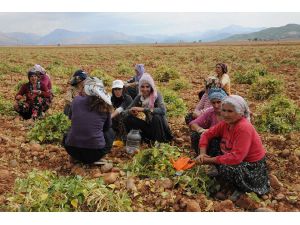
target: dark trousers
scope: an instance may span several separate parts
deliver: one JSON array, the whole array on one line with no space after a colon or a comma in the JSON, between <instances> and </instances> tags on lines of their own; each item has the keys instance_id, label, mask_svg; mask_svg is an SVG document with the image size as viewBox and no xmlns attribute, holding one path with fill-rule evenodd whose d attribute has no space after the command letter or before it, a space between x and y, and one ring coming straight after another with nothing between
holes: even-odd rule
<instances>
[{"instance_id":1,"label":"dark trousers","mask_svg":"<svg viewBox=\"0 0 300 225\"><path fill-rule=\"evenodd\" d=\"M147 122L136 117L131 115L127 116L125 120L125 124L127 132L128 133L133 129L140 130L141 132L142 140L148 143L151 141L165 142L169 142L171 141L173 137L169 128L163 116L156 114L154 114L150 122Z\"/></svg>"},{"instance_id":2,"label":"dark trousers","mask_svg":"<svg viewBox=\"0 0 300 225\"><path fill-rule=\"evenodd\" d=\"M211 140L207 149L207 155L214 157L218 155L221 155L222 153L220 149L220 138L218 138L216 137ZM201 136L201 134L197 132L193 131L192 130L191 137L191 146L192 148L196 153L198 156L200 153L199 147L199 143Z\"/></svg>"},{"instance_id":3,"label":"dark trousers","mask_svg":"<svg viewBox=\"0 0 300 225\"><path fill-rule=\"evenodd\" d=\"M114 140L115 134L114 136L114 132L111 128L104 132L104 136L106 144L104 148L98 149L80 148L72 146L66 145L65 140L67 135L64 136L63 141L63 145L66 149L67 153L75 159L80 161L86 164L89 164L95 162L99 160L108 153L109 153L112 147L112 144Z\"/></svg>"}]
</instances>

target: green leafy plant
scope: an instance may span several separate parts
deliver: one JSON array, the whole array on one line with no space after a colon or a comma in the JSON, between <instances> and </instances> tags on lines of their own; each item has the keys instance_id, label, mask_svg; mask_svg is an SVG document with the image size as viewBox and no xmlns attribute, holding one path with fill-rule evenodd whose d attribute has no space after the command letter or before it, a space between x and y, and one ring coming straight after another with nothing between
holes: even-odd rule
<instances>
[{"instance_id":1,"label":"green leafy plant","mask_svg":"<svg viewBox=\"0 0 300 225\"><path fill-rule=\"evenodd\" d=\"M19 82L15 85L14 89L15 91L19 91L22 85L27 83L28 81L29 80L25 81L27 80L22 80L18 81Z\"/></svg>"},{"instance_id":2,"label":"green leafy plant","mask_svg":"<svg viewBox=\"0 0 300 225\"><path fill-rule=\"evenodd\" d=\"M169 82L170 80L177 79L181 76L180 75L178 71L171 67L165 66L167 65L162 65L155 70L154 75L154 79L160 82Z\"/></svg>"},{"instance_id":3,"label":"green leafy plant","mask_svg":"<svg viewBox=\"0 0 300 225\"><path fill-rule=\"evenodd\" d=\"M93 77L96 77L102 80L104 85L107 86L111 86L114 79L114 78L110 76L102 70L98 69L94 70L89 74Z\"/></svg>"},{"instance_id":4,"label":"green leafy plant","mask_svg":"<svg viewBox=\"0 0 300 225\"><path fill-rule=\"evenodd\" d=\"M171 158L175 159L179 157L181 152L177 146L171 146L167 144L160 144L160 145L152 148L143 150L134 156L133 161L125 165L125 170L130 171L134 175L136 175L142 178L159 178L164 177L173 176L176 172L173 167L170 160Z\"/></svg>"},{"instance_id":5,"label":"green leafy plant","mask_svg":"<svg viewBox=\"0 0 300 225\"><path fill-rule=\"evenodd\" d=\"M176 91L189 88L191 87L190 83L185 79L184 78L180 78L178 79L172 80L169 82L169 86L172 90Z\"/></svg>"},{"instance_id":6,"label":"green leafy plant","mask_svg":"<svg viewBox=\"0 0 300 225\"><path fill-rule=\"evenodd\" d=\"M64 134L70 126L71 124L70 120L62 113L59 113L52 115L42 120L37 121L32 129L28 134L29 138L29 139L37 141L41 143L60 143Z\"/></svg>"},{"instance_id":7,"label":"green leafy plant","mask_svg":"<svg viewBox=\"0 0 300 225\"><path fill-rule=\"evenodd\" d=\"M172 165L170 160L172 159L176 160L182 153L179 148L175 146L171 146L167 144L161 144L152 148L143 150L134 156L133 161L125 165L124 169L133 175L135 175L141 178L150 178L159 179L168 177L174 179L174 184L180 186L185 192L193 194L204 193L208 195L214 184L214 180L210 179L204 172L203 168L196 166L189 170L183 172L183 174L179 176L176 175L176 172Z\"/></svg>"},{"instance_id":8,"label":"green leafy plant","mask_svg":"<svg viewBox=\"0 0 300 225\"><path fill-rule=\"evenodd\" d=\"M187 113L187 109L186 105L183 100L184 99L181 99L175 91L162 88L164 89L160 89L161 92L164 99L164 101L166 104L167 111L167 115L170 117L174 117L181 116L185 115Z\"/></svg>"},{"instance_id":9,"label":"green leafy plant","mask_svg":"<svg viewBox=\"0 0 300 225\"><path fill-rule=\"evenodd\" d=\"M131 74L133 74L133 71L131 67L126 64L125 64L121 62L122 63L118 63L117 66L117 72L120 74L126 75Z\"/></svg>"},{"instance_id":10,"label":"green leafy plant","mask_svg":"<svg viewBox=\"0 0 300 225\"><path fill-rule=\"evenodd\" d=\"M13 193L7 197L7 204L6 209L9 211L49 212L58 211L62 212L75 211L132 211L131 206L131 201L127 194L123 192L114 193L112 189L106 187L103 183L102 179L97 179L91 180L85 179L80 176L58 176L56 172L48 171L42 171L34 170L29 173L27 177L22 179L17 177Z\"/></svg>"},{"instance_id":11,"label":"green leafy plant","mask_svg":"<svg viewBox=\"0 0 300 225\"><path fill-rule=\"evenodd\" d=\"M16 115L16 112L14 111L13 104L11 101L7 100L4 99L4 98L0 96L0 115Z\"/></svg>"},{"instance_id":12,"label":"green leafy plant","mask_svg":"<svg viewBox=\"0 0 300 225\"><path fill-rule=\"evenodd\" d=\"M298 106L289 99L285 97L278 96L263 105L258 109L257 115L255 118L255 124L258 130L264 132L269 132L277 134L281 134L288 133L292 131L300 131L300 110Z\"/></svg>"},{"instance_id":13,"label":"green leafy plant","mask_svg":"<svg viewBox=\"0 0 300 225\"><path fill-rule=\"evenodd\" d=\"M257 80L259 76L259 72L255 70L251 70L253 71L249 71L242 73L243 72L238 72L234 73L233 79L236 83L243 84L252 84Z\"/></svg>"},{"instance_id":14,"label":"green leafy plant","mask_svg":"<svg viewBox=\"0 0 300 225\"><path fill-rule=\"evenodd\" d=\"M59 95L61 92L61 90L58 86L54 85L52 87L52 91L54 95Z\"/></svg>"},{"instance_id":15,"label":"green leafy plant","mask_svg":"<svg viewBox=\"0 0 300 225\"><path fill-rule=\"evenodd\" d=\"M278 94L281 94L283 91L283 83L282 81L270 76L265 76L267 77L262 77L257 80L251 87L250 92L251 97L252 97L257 100L262 100L269 99L269 98Z\"/></svg>"}]
</instances>

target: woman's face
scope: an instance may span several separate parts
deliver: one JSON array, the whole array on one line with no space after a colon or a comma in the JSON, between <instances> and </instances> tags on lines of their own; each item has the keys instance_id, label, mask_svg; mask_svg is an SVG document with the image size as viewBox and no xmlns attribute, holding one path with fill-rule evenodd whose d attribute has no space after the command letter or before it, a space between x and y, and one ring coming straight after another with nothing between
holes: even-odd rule
<instances>
[{"instance_id":1,"label":"woman's face","mask_svg":"<svg viewBox=\"0 0 300 225\"><path fill-rule=\"evenodd\" d=\"M114 88L113 90L113 94L118 98L122 96L123 89L121 88Z\"/></svg>"},{"instance_id":2,"label":"woman's face","mask_svg":"<svg viewBox=\"0 0 300 225\"><path fill-rule=\"evenodd\" d=\"M220 65L216 65L215 71L217 74L218 75L222 75L223 73L222 67Z\"/></svg>"},{"instance_id":3,"label":"woman's face","mask_svg":"<svg viewBox=\"0 0 300 225\"><path fill-rule=\"evenodd\" d=\"M143 97L147 97L150 96L151 90L151 86L147 83L143 83L140 88L141 94L142 92Z\"/></svg>"},{"instance_id":4,"label":"woman's face","mask_svg":"<svg viewBox=\"0 0 300 225\"><path fill-rule=\"evenodd\" d=\"M222 103L223 102L219 99L213 99L210 101L212 106L213 107L215 112L217 113L221 113Z\"/></svg>"},{"instance_id":5,"label":"woman's face","mask_svg":"<svg viewBox=\"0 0 300 225\"><path fill-rule=\"evenodd\" d=\"M242 118L242 115L241 115L235 111L235 109L233 105L229 104L224 104L223 103L222 108L221 114L225 122L227 122L229 124L233 124L235 123Z\"/></svg>"},{"instance_id":6,"label":"woman's face","mask_svg":"<svg viewBox=\"0 0 300 225\"><path fill-rule=\"evenodd\" d=\"M38 78L37 75L31 75L29 78L30 83L34 84L37 83Z\"/></svg>"}]
</instances>

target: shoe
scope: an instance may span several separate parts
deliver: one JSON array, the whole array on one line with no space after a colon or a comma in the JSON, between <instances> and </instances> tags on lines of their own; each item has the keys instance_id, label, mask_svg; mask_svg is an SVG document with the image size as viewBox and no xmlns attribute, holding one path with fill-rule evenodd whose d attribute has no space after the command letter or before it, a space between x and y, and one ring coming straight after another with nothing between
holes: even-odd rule
<instances>
[{"instance_id":1,"label":"shoe","mask_svg":"<svg viewBox=\"0 0 300 225\"><path fill-rule=\"evenodd\" d=\"M229 200L231 200L233 202L237 201L238 199L243 193L237 190L235 190L229 198Z\"/></svg>"},{"instance_id":2,"label":"shoe","mask_svg":"<svg viewBox=\"0 0 300 225\"><path fill-rule=\"evenodd\" d=\"M92 163L95 165L104 165L108 163L106 160L102 159L99 160Z\"/></svg>"}]
</instances>

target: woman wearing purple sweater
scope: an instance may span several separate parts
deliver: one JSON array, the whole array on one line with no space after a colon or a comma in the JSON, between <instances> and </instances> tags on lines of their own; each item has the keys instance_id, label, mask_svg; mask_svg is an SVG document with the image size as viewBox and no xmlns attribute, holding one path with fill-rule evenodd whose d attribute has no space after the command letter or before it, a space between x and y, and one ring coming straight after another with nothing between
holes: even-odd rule
<instances>
[{"instance_id":1,"label":"woman wearing purple sweater","mask_svg":"<svg viewBox=\"0 0 300 225\"><path fill-rule=\"evenodd\" d=\"M63 144L66 150L71 157L84 163L92 163L99 160L111 150L112 145L114 138L114 133L111 127L111 114L112 106L110 96L105 92L103 82L96 78L87 78L84 87L85 96L76 96L72 102L69 117L72 122L71 128L65 137L64 136Z\"/></svg>"}]
</instances>

